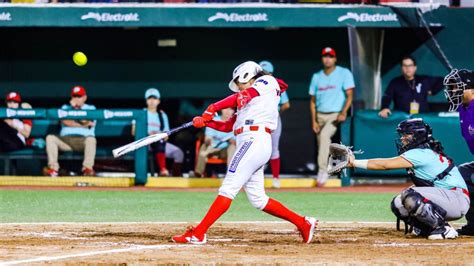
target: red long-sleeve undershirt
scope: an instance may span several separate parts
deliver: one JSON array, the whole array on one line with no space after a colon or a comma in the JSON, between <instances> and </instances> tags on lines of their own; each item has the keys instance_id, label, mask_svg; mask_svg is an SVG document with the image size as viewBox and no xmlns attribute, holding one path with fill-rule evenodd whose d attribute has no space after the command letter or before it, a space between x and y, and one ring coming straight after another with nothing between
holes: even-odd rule
<instances>
[{"instance_id":1,"label":"red long-sleeve undershirt","mask_svg":"<svg viewBox=\"0 0 474 266\"><path fill-rule=\"evenodd\" d=\"M233 126L236 120L237 116L238 115L233 115L229 120L225 121L217 121L213 120L209 122L206 123L206 126L222 132L230 132L233 130Z\"/></svg>"},{"instance_id":2,"label":"red long-sleeve undershirt","mask_svg":"<svg viewBox=\"0 0 474 266\"><path fill-rule=\"evenodd\" d=\"M214 110L216 112L226 108L236 108L238 105L238 100L239 94L246 93L250 98L250 100L260 95L255 88L251 87L239 93L235 93L211 105ZM237 116L235 115L226 121L216 121L212 120L212 121L206 123L206 126L222 132L230 132L233 130L233 126L236 120ZM277 79L278 82L283 93L288 87L288 86L283 80Z\"/></svg>"},{"instance_id":3,"label":"red long-sleeve undershirt","mask_svg":"<svg viewBox=\"0 0 474 266\"><path fill-rule=\"evenodd\" d=\"M235 93L217 102L212 104L213 107L215 112L228 108L236 108L238 104L237 105L237 100L239 96L239 94L241 94L245 93L250 96L251 99L256 97L260 95L259 94L256 89L255 89L251 87L241 92Z\"/></svg>"}]
</instances>

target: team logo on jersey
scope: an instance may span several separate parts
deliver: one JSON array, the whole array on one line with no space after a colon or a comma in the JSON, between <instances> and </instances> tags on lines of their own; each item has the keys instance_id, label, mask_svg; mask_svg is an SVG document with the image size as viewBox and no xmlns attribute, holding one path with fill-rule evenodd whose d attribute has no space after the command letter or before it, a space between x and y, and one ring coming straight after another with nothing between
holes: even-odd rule
<instances>
[{"instance_id":1,"label":"team logo on jersey","mask_svg":"<svg viewBox=\"0 0 474 266\"><path fill-rule=\"evenodd\" d=\"M396 14L394 13L382 14L378 13L374 14L364 13L360 13L360 14L352 12L347 12L347 14L339 17L337 22L342 22L348 20L353 20L357 22L397 22L398 18Z\"/></svg>"},{"instance_id":2,"label":"team logo on jersey","mask_svg":"<svg viewBox=\"0 0 474 266\"><path fill-rule=\"evenodd\" d=\"M7 12L4 12L0 13L0 21L12 21L11 13Z\"/></svg>"},{"instance_id":3,"label":"team logo on jersey","mask_svg":"<svg viewBox=\"0 0 474 266\"><path fill-rule=\"evenodd\" d=\"M86 20L91 19L95 20L99 22L136 22L140 21L139 14L137 13L126 13L128 14L117 13L111 14L113 13L106 13L90 12L82 16L81 15L81 20Z\"/></svg>"},{"instance_id":4,"label":"team logo on jersey","mask_svg":"<svg viewBox=\"0 0 474 266\"><path fill-rule=\"evenodd\" d=\"M259 79L254 83L258 84L256 83L263 83L264 85L268 85L268 81L267 81L263 79Z\"/></svg>"},{"instance_id":5,"label":"team logo on jersey","mask_svg":"<svg viewBox=\"0 0 474 266\"><path fill-rule=\"evenodd\" d=\"M229 13L217 12L215 15L208 18L208 22L213 22L217 20L223 20L227 22L257 22L268 21L268 15L265 13L254 13L256 14L245 13L247 14Z\"/></svg>"},{"instance_id":6,"label":"team logo on jersey","mask_svg":"<svg viewBox=\"0 0 474 266\"><path fill-rule=\"evenodd\" d=\"M236 152L229 168L229 172L234 173L235 173L236 170L239 163L245 154L249 149L253 141L248 141L244 143L243 143L240 149Z\"/></svg>"}]
</instances>

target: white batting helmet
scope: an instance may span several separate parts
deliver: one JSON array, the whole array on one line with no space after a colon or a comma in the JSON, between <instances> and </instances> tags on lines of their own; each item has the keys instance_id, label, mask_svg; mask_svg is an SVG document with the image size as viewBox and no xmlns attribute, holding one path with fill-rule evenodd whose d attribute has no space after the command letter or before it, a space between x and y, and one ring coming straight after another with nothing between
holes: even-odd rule
<instances>
[{"instance_id":1,"label":"white batting helmet","mask_svg":"<svg viewBox=\"0 0 474 266\"><path fill-rule=\"evenodd\" d=\"M259 72L263 71L262 67L260 65L253 61L247 61L239 65L234 69L233 74L232 80L229 83L229 87L232 91L236 92L240 92L239 91L237 84L233 81L236 81L240 83L245 83L247 82L257 75Z\"/></svg>"}]
</instances>

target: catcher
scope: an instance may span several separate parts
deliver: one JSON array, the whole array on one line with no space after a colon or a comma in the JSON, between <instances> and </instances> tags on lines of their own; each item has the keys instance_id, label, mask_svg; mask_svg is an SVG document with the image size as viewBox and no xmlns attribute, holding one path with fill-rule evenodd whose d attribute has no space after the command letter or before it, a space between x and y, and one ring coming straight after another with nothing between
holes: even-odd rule
<instances>
[{"instance_id":1,"label":"catcher","mask_svg":"<svg viewBox=\"0 0 474 266\"><path fill-rule=\"evenodd\" d=\"M360 160L356 160L352 152L348 147L338 144L331 144L330 151L329 172L334 173L340 171L346 167L359 168L373 170L385 170L406 168L410 177L415 185L406 189L392 200L391 205L392 212L401 220L405 222L406 228L405 232L412 232L416 235L424 236L431 240L448 239L455 239L459 234L446 222L462 218L468 210L470 204L469 193L465 182L453 161L445 154L441 143L433 138L431 127L423 122L420 118L404 120L396 128L400 138L396 141L399 156L391 158ZM410 229L406 226L410 224Z\"/></svg>"}]
</instances>

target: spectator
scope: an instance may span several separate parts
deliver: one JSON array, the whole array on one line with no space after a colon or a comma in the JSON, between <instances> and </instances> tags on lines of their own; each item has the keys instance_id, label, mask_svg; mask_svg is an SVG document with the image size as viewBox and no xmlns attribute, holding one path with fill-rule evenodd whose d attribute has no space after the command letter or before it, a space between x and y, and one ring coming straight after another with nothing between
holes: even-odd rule
<instances>
[{"instance_id":1,"label":"spectator","mask_svg":"<svg viewBox=\"0 0 474 266\"><path fill-rule=\"evenodd\" d=\"M411 114L416 114L430 111L429 110L428 101L428 95L437 94L443 87L443 77L434 77L423 75L416 75L417 67L416 60L410 56L404 56L401 61L401 69L402 75L391 80L382 98L382 106L378 116L386 119L391 113L390 105L393 99L394 105L392 110L401 111Z\"/></svg>"},{"instance_id":2,"label":"spectator","mask_svg":"<svg viewBox=\"0 0 474 266\"><path fill-rule=\"evenodd\" d=\"M147 107L147 125L148 135L151 135L170 130L168 117L166 113L158 108L161 102L161 96L159 91L154 88L150 88L145 92L145 96ZM174 159L173 175L177 176L181 176L181 169L184 158L184 154L180 148L170 143L169 144L166 139L151 144L150 148L153 153L157 164L160 169L160 176L168 176L169 172L166 166L166 158L168 157ZM132 129L132 135L135 135L135 125L133 122Z\"/></svg>"},{"instance_id":3,"label":"spectator","mask_svg":"<svg viewBox=\"0 0 474 266\"><path fill-rule=\"evenodd\" d=\"M206 163L209 156L216 156L221 159L227 159L227 165L229 165L231 159L234 153L236 148L236 144L233 132L223 132L215 130L207 126L205 133L204 141L201 146L199 152L197 156L197 161L196 165L195 172L196 177L202 177L204 173L206 167ZM230 119L234 114L234 110L230 108L226 108L221 111L221 117L213 119L216 121L226 121Z\"/></svg>"},{"instance_id":4,"label":"spectator","mask_svg":"<svg viewBox=\"0 0 474 266\"><path fill-rule=\"evenodd\" d=\"M354 84L354 79L350 70L336 65L337 60L336 56L336 52L333 48L327 47L322 50L322 57L323 69L312 76L311 82L309 88L309 95L311 96L310 107L313 131L317 135L318 149L318 173L317 180L318 186L323 186L328 178L327 167L329 152L329 146L331 142L331 137L336 133L338 124L344 122L347 117L347 113L352 103Z\"/></svg>"},{"instance_id":5,"label":"spectator","mask_svg":"<svg viewBox=\"0 0 474 266\"><path fill-rule=\"evenodd\" d=\"M279 177L280 173L280 158L279 143L282 130L282 125L281 116L279 116L278 121L277 128L271 133L272 137L272 152L270 160L271 169L273 178L272 184L273 188L280 188L280 181ZM290 108L289 98L286 90L281 95L279 105L279 115ZM272 63L268 61L263 61L259 63L263 70L272 75L274 71L274 67Z\"/></svg>"},{"instance_id":6,"label":"spectator","mask_svg":"<svg viewBox=\"0 0 474 266\"><path fill-rule=\"evenodd\" d=\"M58 172L60 167L58 161L58 151L75 151L84 152L84 158L82 166L82 174L85 176L95 176L95 172L93 168L96 152L95 121L87 120L61 120L61 130L59 136L53 135L48 135L46 138L46 148L48 159L48 166L44 170L45 175L54 177L58 176ZM97 108L93 105L86 104L87 96L85 88L80 86L76 86L72 88L70 103L62 106L61 109L66 110L94 110Z\"/></svg>"},{"instance_id":7,"label":"spectator","mask_svg":"<svg viewBox=\"0 0 474 266\"><path fill-rule=\"evenodd\" d=\"M5 119L0 122L0 152L7 152L12 151L19 150L24 148L26 144L26 140L30 135L32 127L32 121L26 119L22 120L16 119ZM9 92L6 97L6 102L7 108L14 109L20 108L21 101L21 97L19 93L15 92Z\"/></svg>"}]
</instances>

